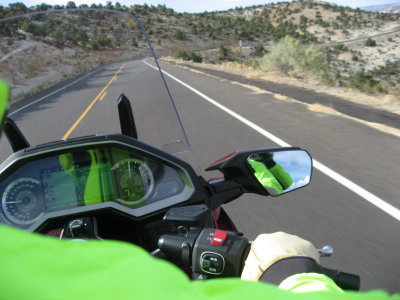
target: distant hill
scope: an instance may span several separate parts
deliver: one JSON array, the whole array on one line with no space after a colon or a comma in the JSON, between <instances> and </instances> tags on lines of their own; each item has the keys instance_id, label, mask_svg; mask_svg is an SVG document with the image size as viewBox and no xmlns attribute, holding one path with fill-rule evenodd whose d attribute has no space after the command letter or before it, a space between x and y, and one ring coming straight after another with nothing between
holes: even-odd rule
<instances>
[{"instance_id":1,"label":"distant hill","mask_svg":"<svg viewBox=\"0 0 400 300\"><path fill-rule=\"evenodd\" d=\"M400 4L397 4L397 5L387 8L384 9L379 12L381 12L385 13L398 14L400 13Z\"/></svg>"},{"instance_id":2,"label":"distant hill","mask_svg":"<svg viewBox=\"0 0 400 300\"><path fill-rule=\"evenodd\" d=\"M399 13L400 11L400 2L395 3L385 4L379 5L375 5L360 7L362 9L366 11L378 12L382 12ZM398 10L396 11L392 11L393 9Z\"/></svg>"}]
</instances>

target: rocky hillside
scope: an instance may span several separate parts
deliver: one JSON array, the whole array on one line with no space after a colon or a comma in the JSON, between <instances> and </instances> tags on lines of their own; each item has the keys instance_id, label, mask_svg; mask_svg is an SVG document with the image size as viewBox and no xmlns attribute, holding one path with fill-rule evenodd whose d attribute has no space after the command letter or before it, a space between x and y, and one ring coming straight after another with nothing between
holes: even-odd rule
<instances>
[{"instance_id":1,"label":"rocky hillside","mask_svg":"<svg viewBox=\"0 0 400 300\"><path fill-rule=\"evenodd\" d=\"M361 80L373 80L379 82L379 90L387 92L399 84L400 62L400 14L394 14L362 11L318 1L296 1L289 3L282 3L197 14L179 13L165 6L132 5L128 7L110 3L106 6L91 4L90 8L103 8L129 11L135 13L141 20L157 52L162 55L180 56L185 59L217 63L228 60L239 61L239 39L243 45L242 58L247 65L253 65L257 57L267 54L271 46L288 36L298 41L303 45L318 45L330 66L326 72L335 84L346 84L356 72L361 72ZM109 62L144 56L145 41L142 32L133 21L119 15L100 12L87 11L52 15L48 14L38 15L30 18L0 23L0 76L12 83L14 98L21 97L28 93ZM28 8L22 3L15 3L5 7L0 6L0 18L35 11L65 8L61 6L40 5ZM67 3L67 8L77 8L73 1Z\"/></svg>"}]
</instances>

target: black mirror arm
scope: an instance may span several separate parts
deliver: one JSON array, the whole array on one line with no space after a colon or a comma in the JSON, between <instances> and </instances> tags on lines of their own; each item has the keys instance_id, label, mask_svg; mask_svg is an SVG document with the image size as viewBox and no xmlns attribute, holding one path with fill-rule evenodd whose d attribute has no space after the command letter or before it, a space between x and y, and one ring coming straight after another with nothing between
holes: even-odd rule
<instances>
[{"instance_id":1,"label":"black mirror arm","mask_svg":"<svg viewBox=\"0 0 400 300\"><path fill-rule=\"evenodd\" d=\"M14 152L16 152L23 149L28 148L30 145L16 124L13 120L7 117L5 121L4 130L6 136Z\"/></svg>"},{"instance_id":2,"label":"black mirror arm","mask_svg":"<svg viewBox=\"0 0 400 300\"><path fill-rule=\"evenodd\" d=\"M213 210L217 208L223 204L227 203L239 197L245 192L242 185L238 184L233 180L229 180L222 179L209 182L209 186L212 192L210 205L210 209Z\"/></svg>"},{"instance_id":3,"label":"black mirror arm","mask_svg":"<svg viewBox=\"0 0 400 300\"><path fill-rule=\"evenodd\" d=\"M120 121L121 133L127 136L129 136L135 139L138 139L138 136L136 126L134 119L130 102L128 98L123 94L121 94L117 101L118 105L119 117Z\"/></svg>"}]
</instances>

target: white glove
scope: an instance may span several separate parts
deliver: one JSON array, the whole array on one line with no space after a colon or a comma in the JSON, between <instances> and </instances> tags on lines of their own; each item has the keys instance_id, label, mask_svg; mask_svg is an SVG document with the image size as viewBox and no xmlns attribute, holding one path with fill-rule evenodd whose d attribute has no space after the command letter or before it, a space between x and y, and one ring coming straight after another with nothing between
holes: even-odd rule
<instances>
[{"instance_id":1,"label":"white glove","mask_svg":"<svg viewBox=\"0 0 400 300\"><path fill-rule=\"evenodd\" d=\"M249 254L246 260L244 268L240 279L258 281L264 272L274 263L284 258L296 256L303 256L310 257L319 262L319 255L315 247L309 242L297 236L280 232L269 234L260 234L253 242Z\"/></svg>"}]
</instances>

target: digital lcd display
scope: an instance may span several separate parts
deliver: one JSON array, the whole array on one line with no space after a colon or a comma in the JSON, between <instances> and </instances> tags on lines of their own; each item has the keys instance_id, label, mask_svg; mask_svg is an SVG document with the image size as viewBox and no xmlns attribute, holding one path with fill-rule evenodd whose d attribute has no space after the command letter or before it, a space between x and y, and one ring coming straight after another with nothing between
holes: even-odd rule
<instances>
[{"instance_id":1,"label":"digital lcd display","mask_svg":"<svg viewBox=\"0 0 400 300\"><path fill-rule=\"evenodd\" d=\"M62 167L56 167L52 168L42 169L40 173L43 189L43 193L45 201L47 211L55 211L72 207L75 207L79 205L77 197L74 180L73 176L65 172Z\"/></svg>"},{"instance_id":2,"label":"digital lcd display","mask_svg":"<svg viewBox=\"0 0 400 300\"><path fill-rule=\"evenodd\" d=\"M43 193L47 211L55 211L75 207L94 204L106 201L112 200L116 197L112 186L110 174L110 163L103 163L91 166L86 163L81 163L76 165L71 169L66 172L62 166L50 168L40 170L40 175L43 188Z\"/></svg>"}]
</instances>

